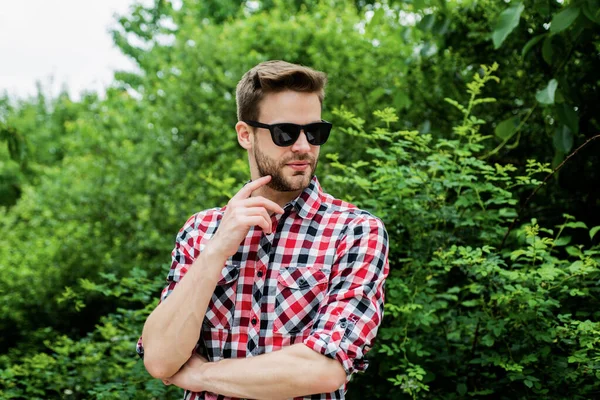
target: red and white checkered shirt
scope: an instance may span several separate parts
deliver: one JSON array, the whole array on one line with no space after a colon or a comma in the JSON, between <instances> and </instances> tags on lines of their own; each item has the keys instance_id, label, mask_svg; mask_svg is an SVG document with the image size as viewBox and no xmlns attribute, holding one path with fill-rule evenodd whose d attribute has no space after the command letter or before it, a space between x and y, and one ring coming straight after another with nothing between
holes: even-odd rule
<instances>
[{"instance_id":1,"label":"red and white checkered shirt","mask_svg":"<svg viewBox=\"0 0 600 400\"><path fill-rule=\"evenodd\" d=\"M267 235L259 228L251 228L236 254L227 260L208 307L196 351L210 360L250 357L275 351L295 343L302 343L317 352L339 361L349 377L354 371L364 371L368 365L365 356L375 337L383 316L384 281L388 273L388 235L381 221L369 213L324 193L315 177L299 197L284 207L285 214L272 216L273 234ZM172 256L172 264L167 278L168 284L162 292L161 301L165 300L185 275L195 259L214 235L224 214L224 207L201 211L189 218L178 234ZM229 397L205 392L197 393L185 391L184 400L225 400ZM345 384L335 392L302 397L297 399L344 399ZM143 357L141 337L136 350Z\"/></svg>"}]
</instances>

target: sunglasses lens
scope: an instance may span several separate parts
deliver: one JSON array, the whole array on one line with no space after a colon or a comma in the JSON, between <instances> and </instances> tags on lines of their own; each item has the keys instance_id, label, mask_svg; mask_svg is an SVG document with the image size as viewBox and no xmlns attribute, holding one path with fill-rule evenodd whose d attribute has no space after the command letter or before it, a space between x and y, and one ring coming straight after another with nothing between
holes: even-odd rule
<instances>
[{"instance_id":1,"label":"sunglasses lens","mask_svg":"<svg viewBox=\"0 0 600 400\"><path fill-rule=\"evenodd\" d=\"M305 131L307 138L308 142L313 145L320 145L324 144L327 140L329 136L331 128L331 125L327 123L317 123L306 126Z\"/></svg>"},{"instance_id":2,"label":"sunglasses lens","mask_svg":"<svg viewBox=\"0 0 600 400\"><path fill-rule=\"evenodd\" d=\"M300 131L297 125L289 124L279 124L273 127L273 140L276 145L281 146L289 146L293 144L297 140Z\"/></svg>"}]
</instances>

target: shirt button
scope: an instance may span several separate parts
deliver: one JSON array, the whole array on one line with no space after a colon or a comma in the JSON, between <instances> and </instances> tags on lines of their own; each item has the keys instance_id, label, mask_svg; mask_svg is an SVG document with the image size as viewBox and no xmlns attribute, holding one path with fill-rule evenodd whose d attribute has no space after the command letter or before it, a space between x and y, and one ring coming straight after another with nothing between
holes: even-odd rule
<instances>
[{"instance_id":1,"label":"shirt button","mask_svg":"<svg viewBox=\"0 0 600 400\"><path fill-rule=\"evenodd\" d=\"M257 320L256 318L252 318L251 323L253 324L251 325L255 325L257 324Z\"/></svg>"},{"instance_id":2,"label":"shirt button","mask_svg":"<svg viewBox=\"0 0 600 400\"><path fill-rule=\"evenodd\" d=\"M263 275L262 269L261 271L260 269L257 273L258 278L259 277L262 277Z\"/></svg>"}]
</instances>

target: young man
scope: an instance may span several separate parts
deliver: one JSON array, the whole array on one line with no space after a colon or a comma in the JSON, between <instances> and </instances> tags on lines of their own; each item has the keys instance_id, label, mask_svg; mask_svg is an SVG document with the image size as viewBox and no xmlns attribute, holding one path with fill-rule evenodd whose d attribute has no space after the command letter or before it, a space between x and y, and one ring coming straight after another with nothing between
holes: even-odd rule
<instances>
[{"instance_id":1,"label":"young man","mask_svg":"<svg viewBox=\"0 0 600 400\"><path fill-rule=\"evenodd\" d=\"M224 207L198 212L187 221L176 238L172 264L160 303L147 319L137 350L151 376L185 389L184 399L280 399L295 398L318 399L343 399L346 383L352 373L366 369L365 354L375 337L383 312L383 285L388 272L388 236L381 221L372 215L323 192L314 174L320 149L329 136L331 125L320 118L326 77L322 72L281 61L269 61L258 65L246 73L238 84L236 94L239 121L236 125L238 142L248 153L252 181L244 186Z\"/></svg>"}]
</instances>

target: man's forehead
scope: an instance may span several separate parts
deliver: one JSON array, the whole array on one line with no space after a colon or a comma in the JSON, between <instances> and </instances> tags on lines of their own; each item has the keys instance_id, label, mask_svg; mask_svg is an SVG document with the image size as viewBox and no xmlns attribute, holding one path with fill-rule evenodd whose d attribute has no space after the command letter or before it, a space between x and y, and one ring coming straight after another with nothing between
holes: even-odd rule
<instances>
[{"instance_id":1,"label":"man's forehead","mask_svg":"<svg viewBox=\"0 0 600 400\"><path fill-rule=\"evenodd\" d=\"M288 91L270 93L265 96L259 104L259 115L261 122L275 123L276 122L289 122L303 124L320 121L321 119L321 104L317 93Z\"/></svg>"}]
</instances>

